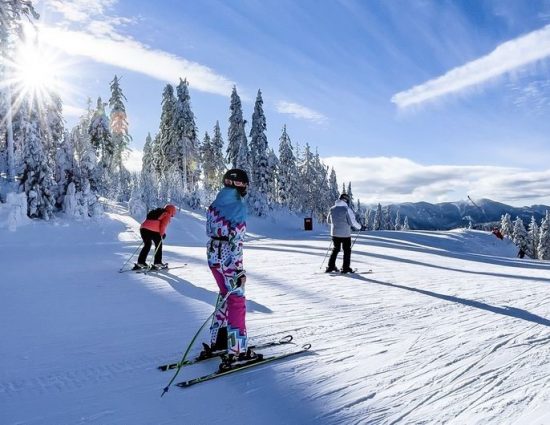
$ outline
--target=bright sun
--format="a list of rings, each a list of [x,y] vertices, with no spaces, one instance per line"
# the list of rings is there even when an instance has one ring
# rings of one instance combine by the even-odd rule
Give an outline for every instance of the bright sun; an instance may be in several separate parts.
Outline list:
[[[20,42],[16,47],[16,52],[11,62],[7,64],[6,71],[9,76],[4,83],[10,86],[14,109],[17,110],[23,102],[35,103],[40,108],[49,103],[54,93],[60,96],[65,95],[70,90],[66,82],[66,71],[68,64],[53,50],[39,42],[39,32],[25,31],[25,41]]]

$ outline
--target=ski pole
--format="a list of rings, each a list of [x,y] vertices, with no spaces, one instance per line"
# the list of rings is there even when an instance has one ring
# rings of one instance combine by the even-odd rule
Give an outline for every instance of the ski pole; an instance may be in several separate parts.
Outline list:
[[[236,286],[226,293],[226,294],[216,306],[213,312],[207,318],[195,334],[191,340],[184,353],[182,358],[179,363],[176,371],[172,378],[163,390],[161,397],[168,391],[170,386],[173,382],[179,373],[186,359],[189,352],[198,336],[202,330],[208,322],[226,302],[230,295],[237,291],[240,288]],[[233,279],[233,283],[236,284],[241,276],[245,274],[245,270],[241,270]],[[218,293],[218,301],[220,300],[220,296]]]
[[[322,263],[320,267],[321,270],[322,268],[324,263],[332,246],[332,239],[331,241],[324,257]]]
[[[119,273],[121,273],[128,262],[134,257],[137,252],[141,247],[143,244],[143,242],[140,243],[140,244],[132,254],[126,261],[121,268],[120,267]]]
[[[351,246],[352,249],[359,235],[359,231],[360,232],[359,230],[356,234],[356,235]]]

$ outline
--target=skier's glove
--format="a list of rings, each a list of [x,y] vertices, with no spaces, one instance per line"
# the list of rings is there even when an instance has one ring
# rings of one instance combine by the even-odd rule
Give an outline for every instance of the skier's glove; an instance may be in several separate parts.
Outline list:
[[[162,237],[163,241],[166,237],[166,234],[163,234]]]
[[[243,272],[238,278],[236,284],[237,287],[240,287],[244,285],[246,281],[246,276]]]

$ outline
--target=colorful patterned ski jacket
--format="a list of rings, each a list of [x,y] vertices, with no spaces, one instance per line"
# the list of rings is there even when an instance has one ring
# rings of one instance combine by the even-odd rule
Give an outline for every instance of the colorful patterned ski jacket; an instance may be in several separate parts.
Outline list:
[[[221,268],[224,274],[230,274],[243,269],[243,245],[246,229],[246,222],[247,212],[245,200],[239,194],[235,188],[225,187],[218,194],[216,198],[207,211],[207,217],[206,232],[210,239],[207,245],[207,254],[209,266],[212,267]]]

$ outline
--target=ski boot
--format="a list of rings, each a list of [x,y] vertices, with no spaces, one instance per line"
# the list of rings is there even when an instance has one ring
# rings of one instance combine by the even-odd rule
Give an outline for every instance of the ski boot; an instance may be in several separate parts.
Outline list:
[[[343,274],[352,273],[354,273],[354,269],[347,267],[349,268],[343,268],[339,271]]]
[[[330,266],[326,268],[325,273],[337,272],[339,271],[336,267],[332,267]]]
[[[140,270],[144,270],[149,268],[149,265],[145,263],[134,263],[134,267],[131,269],[135,271]]]
[[[241,365],[252,363],[263,360],[263,354],[254,352],[249,347],[246,352],[238,354],[240,355],[229,354],[222,356],[222,360],[219,366],[219,372],[225,372]]]
[[[151,270],[158,270],[167,269],[168,267],[168,263],[156,263],[151,266]]]

